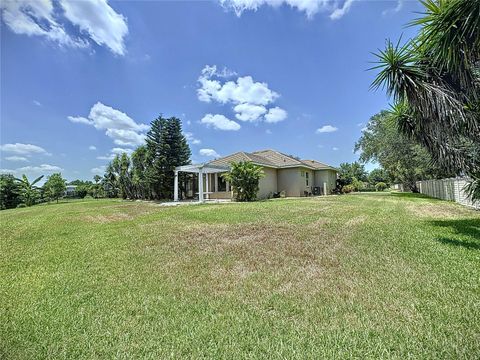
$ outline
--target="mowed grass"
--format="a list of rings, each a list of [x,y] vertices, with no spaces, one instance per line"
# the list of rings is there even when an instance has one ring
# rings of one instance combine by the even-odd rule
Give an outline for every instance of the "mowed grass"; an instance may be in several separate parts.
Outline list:
[[[405,194],[379,193],[318,198],[275,200],[245,204],[237,203],[163,207],[151,203],[102,200],[47,205],[1,212],[0,291],[0,359],[71,358],[219,358],[232,359],[255,358],[446,358],[478,359],[480,355],[480,213],[452,203]]]

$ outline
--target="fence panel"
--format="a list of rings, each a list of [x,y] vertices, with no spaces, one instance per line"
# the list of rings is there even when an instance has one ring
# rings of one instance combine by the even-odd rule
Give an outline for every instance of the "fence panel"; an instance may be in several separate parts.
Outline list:
[[[464,190],[465,187],[469,180],[468,178],[449,178],[451,179],[431,180],[419,181],[416,183],[420,193],[428,196],[445,200],[454,201],[460,204],[474,208],[478,210],[480,209],[480,202],[473,203]]]

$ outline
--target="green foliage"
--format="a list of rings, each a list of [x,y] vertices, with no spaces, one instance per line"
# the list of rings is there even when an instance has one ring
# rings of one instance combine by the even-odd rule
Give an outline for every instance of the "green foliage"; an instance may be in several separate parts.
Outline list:
[[[378,191],[383,191],[387,189],[388,187],[389,186],[385,183],[383,182],[379,182],[375,184],[375,189]]]
[[[109,198],[119,196],[125,199],[164,199],[173,198],[174,176],[174,169],[178,166],[189,164],[191,152],[185,137],[182,132],[181,121],[176,117],[166,118],[160,116],[151,123],[151,127],[146,137],[146,144],[137,148],[130,157],[125,153],[116,156],[108,165],[102,182],[104,190]],[[180,189],[184,188],[183,184],[185,175],[183,173],[180,177]],[[96,189],[94,197],[98,195],[100,189]]]
[[[160,116],[152,122],[150,131],[147,133],[146,144],[146,153],[144,156],[146,161],[145,172],[145,179],[149,185],[149,196],[154,199],[162,199],[173,198],[174,169],[178,166],[189,164],[190,162],[191,151],[185,137],[182,132],[181,123],[180,119],[175,117],[167,118]],[[180,185],[184,182],[184,174],[181,174]]]
[[[39,190],[36,184],[45,176],[41,175],[32,182],[29,181],[24,173],[21,178],[15,178],[18,182],[22,201],[26,206],[30,206],[34,205],[36,201],[39,197]]]
[[[89,185],[81,184],[83,185],[78,185],[75,190],[75,197],[81,198],[82,199],[86,197],[89,193],[91,188]]]
[[[388,183],[390,182],[401,183],[407,188],[416,192],[416,181],[421,180],[448,177],[455,175],[442,170],[440,167],[434,165],[430,155],[426,149],[415,140],[408,137],[398,129],[397,123],[389,111],[382,111],[371,117],[365,130],[355,146],[355,151],[361,151],[360,157],[360,161],[365,162],[373,161],[381,165],[383,169],[377,171],[373,170],[369,178],[370,183],[375,184],[380,181]]]
[[[388,40],[385,50],[380,50],[377,56],[379,73],[372,85],[374,88],[385,87],[388,95],[393,97],[395,104],[390,112],[403,133],[423,145],[431,156],[433,161],[448,172],[469,175],[475,182],[480,171],[480,83],[480,0],[422,0],[426,12],[411,24],[421,28],[417,37],[402,45],[394,45]]]
[[[10,174],[0,174],[0,210],[8,209],[17,207],[21,200],[19,192],[20,192],[19,185],[16,180],[14,176]]]
[[[72,181],[67,185],[74,185],[76,186],[75,190],[75,194],[71,196],[73,197],[82,199],[84,198],[88,195],[92,195],[93,191],[94,184],[90,181],[86,181],[77,179],[77,180]],[[101,179],[102,178],[97,175],[99,179]]]
[[[66,189],[66,180],[62,178],[61,174],[59,173],[55,173],[48,177],[48,178],[44,186],[45,191],[47,196],[52,199],[56,200],[58,202],[59,198],[64,196]]]
[[[388,173],[385,169],[381,168],[376,168],[371,171],[368,175],[368,183],[374,186],[376,184],[380,182],[382,182],[388,184],[391,182],[390,177]]]
[[[349,185],[353,186],[353,187],[355,191],[359,191],[364,189],[364,182],[363,182],[359,180],[355,177],[352,179],[352,183]]]
[[[363,181],[361,182],[367,181],[367,173],[363,165],[357,162],[351,163],[341,163],[338,171],[339,175],[338,182],[341,187],[351,184],[355,181]]]
[[[259,180],[265,176],[261,167],[248,161],[235,162],[231,163],[231,171],[222,175],[226,181],[229,181],[232,187],[234,197],[236,201],[244,202],[245,201],[255,201],[259,188]]]
[[[342,193],[346,194],[356,191],[356,190],[355,186],[351,184],[346,184],[348,185],[344,185],[341,190],[342,192]]]

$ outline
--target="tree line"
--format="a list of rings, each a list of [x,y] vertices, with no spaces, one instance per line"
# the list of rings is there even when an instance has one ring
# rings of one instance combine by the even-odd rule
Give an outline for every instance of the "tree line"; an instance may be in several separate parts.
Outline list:
[[[30,182],[26,175],[24,175],[20,178],[16,178],[11,174],[0,174],[0,210],[18,207],[31,206],[37,203],[50,201],[54,200],[57,201],[65,195],[66,185],[66,181],[60,173],[54,173],[48,177],[44,185],[40,187],[37,184],[45,177],[42,175]]]
[[[146,136],[145,144],[140,146],[133,151],[130,156],[126,153],[114,157],[109,163],[103,176],[95,175],[93,181],[75,180],[68,184],[76,186],[74,197],[81,198],[88,196],[95,198],[110,197],[114,198],[156,200],[173,199],[174,175],[174,170],[177,166],[190,164],[191,151],[182,130],[181,120],[175,117],[166,118],[160,116],[151,122],[151,127]],[[37,203],[60,199],[65,196],[67,182],[60,173],[50,175],[42,187],[37,184],[43,179],[43,175],[31,181],[24,175],[20,178],[16,178],[11,174],[1,174],[0,179],[0,209],[5,209],[24,206],[31,206]],[[188,174],[179,174],[179,189],[184,192]]]
[[[413,151],[414,158],[420,152],[428,153],[429,166],[440,168],[448,174],[465,175],[471,178],[468,190],[473,199],[480,199],[480,0],[423,0],[424,15],[409,24],[420,27],[417,36],[404,43],[387,41],[386,47],[377,54],[378,64],[373,68],[380,71],[372,84],[372,88],[384,88],[394,103],[388,112],[388,116],[401,133],[405,142],[412,141],[422,147],[418,148],[409,147],[407,151]],[[366,151],[364,158],[386,158],[385,154],[371,152],[369,136],[364,134],[357,147]]]
[[[151,127],[146,136],[146,143],[134,150],[130,156],[125,153],[116,156],[107,166],[102,180],[107,197],[120,197],[124,199],[141,199],[152,200],[173,199],[174,177],[174,169],[178,166],[190,164],[191,151],[183,133],[180,119],[175,117],[165,118],[161,116],[151,122]],[[179,174],[179,187],[182,192],[185,188],[186,174]]]

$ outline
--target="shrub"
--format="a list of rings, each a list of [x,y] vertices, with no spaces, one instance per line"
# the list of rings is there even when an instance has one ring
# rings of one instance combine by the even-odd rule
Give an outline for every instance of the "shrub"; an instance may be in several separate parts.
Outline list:
[[[230,172],[222,175],[225,180],[229,181],[232,187],[234,199],[238,201],[251,201],[255,200],[259,189],[259,181],[264,175],[262,168],[252,163],[253,162],[244,162],[232,163]]]
[[[82,199],[86,197],[89,191],[89,187],[86,185],[79,185],[75,190],[75,197]]]
[[[355,185],[349,184],[344,186],[343,185],[342,192],[342,193],[347,194],[345,193],[350,193],[356,190],[354,186]]]
[[[387,184],[383,182],[379,182],[375,185],[375,189],[378,191],[382,191],[386,190],[388,186],[387,185]]]

